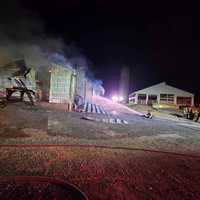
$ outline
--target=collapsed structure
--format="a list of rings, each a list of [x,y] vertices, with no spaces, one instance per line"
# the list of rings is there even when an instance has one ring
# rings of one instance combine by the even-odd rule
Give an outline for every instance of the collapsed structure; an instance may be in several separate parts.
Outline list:
[[[34,71],[31,71],[31,69],[26,67],[25,62],[21,60],[9,63],[5,66],[0,68],[0,96],[2,97],[6,97],[8,101],[9,100],[11,96],[20,96],[20,100],[22,100],[25,98],[23,97],[28,98],[32,105],[34,103],[35,89],[36,85],[35,80],[35,75]]]
[[[8,91],[13,88],[17,88],[15,84],[17,78],[20,78],[20,81],[23,81],[24,85],[29,91],[33,91],[31,95],[35,94],[33,98],[38,99],[52,103],[70,103],[70,104],[74,102],[76,96],[80,97],[82,103],[88,101],[92,102],[92,97],[95,92],[99,93],[93,85],[92,81],[87,78],[85,68],[81,67],[76,69],[58,64],[53,63],[49,66],[44,68],[38,68],[38,69],[33,66],[30,68],[25,65],[25,61],[21,60],[22,61],[17,61],[13,62],[8,65],[0,68],[0,96],[4,97],[8,96]],[[20,91],[16,90],[13,95],[13,96],[17,97],[21,97]],[[25,77],[21,75],[28,70],[28,72]],[[24,99],[28,99],[26,93]],[[13,77],[15,81],[13,83]]]

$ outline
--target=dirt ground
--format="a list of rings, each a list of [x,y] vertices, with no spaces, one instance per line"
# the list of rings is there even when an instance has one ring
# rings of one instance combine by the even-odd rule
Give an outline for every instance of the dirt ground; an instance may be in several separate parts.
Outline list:
[[[0,176],[19,176],[22,174],[28,176],[44,176],[62,179],[70,182],[77,186],[87,195],[89,199],[113,200],[120,199],[129,200],[142,199],[153,199],[157,200],[164,199],[174,199],[178,200],[193,199],[200,199],[200,192],[199,188],[200,182],[200,157],[196,158],[184,156],[180,156],[167,154],[138,151],[116,150],[105,149],[70,147],[48,147],[4,148],[0,147]]]
[[[22,175],[39,176],[49,176],[66,180],[76,185],[91,199],[181,199],[200,199],[200,193],[199,189],[200,179],[200,125],[188,121],[168,120],[157,118],[150,120],[130,112],[121,112],[120,117],[128,121],[128,125],[113,124],[90,121],[80,119],[87,114],[83,113],[66,112],[65,105],[47,104],[40,104],[34,107],[21,103],[14,103],[0,109],[0,145],[14,145],[18,143],[19,147],[0,147],[0,176],[18,176]],[[39,147],[27,146],[19,146],[23,144],[39,144],[44,145]],[[75,146],[46,147],[50,144],[55,145],[73,145]],[[122,148],[131,148],[136,150],[125,150]],[[117,147],[120,149],[113,149],[109,147]],[[104,146],[109,148],[98,148]]]

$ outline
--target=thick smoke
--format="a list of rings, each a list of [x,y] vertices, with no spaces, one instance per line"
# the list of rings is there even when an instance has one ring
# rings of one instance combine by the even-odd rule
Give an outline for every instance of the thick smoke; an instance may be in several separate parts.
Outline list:
[[[94,85],[97,90],[103,91],[102,83],[101,81],[97,81],[92,77],[94,77],[88,66],[91,64],[86,57],[81,54],[77,48],[72,45],[66,45],[62,39],[63,38],[53,38],[46,35],[42,21],[35,13],[30,12],[25,9],[19,4],[17,0],[6,0],[0,8],[0,68],[5,66],[9,63],[13,63],[14,61],[23,59],[28,67],[32,68],[33,67],[41,71],[50,69],[52,63],[60,64],[63,66],[74,68],[84,68],[87,77],[92,80]]]
[[[61,38],[51,38],[46,36],[43,26],[42,20],[35,14],[28,11],[21,6],[17,1],[13,0],[7,0],[0,8],[0,67],[5,65],[16,60],[24,59],[27,65],[36,67],[37,68],[44,67],[48,67],[52,62],[66,66],[70,67],[83,66],[87,66],[87,59],[79,53],[77,49],[71,45],[66,45]]]
[[[103,86],[103,82],[100,80],[94,80],[93,83],[94,91],[96,95],[99,95],[104,96],[105,92],[105,90]]]
[[[69,47],[67,47],[62,40],[63,39],[48,38],[42,39],[38,38],[33,40],[27,41],[21,41],[13,40],[12,38],[8,39],[8,37],[5,41],[5,39],[1,37],[0,40],[4,40],[4,43],[0,45],[0,67],[5,65],[16,60],[24,59],[27,65],[31,67],[39,68],[44,67],[49,67],[53,63],[60,64],[67,67],[71,67],[73,68],[78,66],[82,66],[86,67],[87,65],[87,59],[83,56],[78,53],[78,51],[73,53],[75,55],[71,57],[67,55],[66,56],[65,49]]]

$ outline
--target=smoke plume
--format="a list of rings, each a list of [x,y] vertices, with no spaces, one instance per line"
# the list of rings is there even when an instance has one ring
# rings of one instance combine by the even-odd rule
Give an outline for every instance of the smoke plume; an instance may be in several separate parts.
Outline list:
[[[89,70],[88,66],[91,64],[86,57],[82,55],[76,47],[72,45],[66,45],[62,38],[58,38],[48,37],[45,31],[43,23],[41,19],[34,13],[27,10],[22,7],[18,0],[6,0],[0,8],[0,68],[6,66],[8,63],[12,63],[17,60],[24,60],[27,66],[31,68],[34,67],[40,71],[44,69],[47,70],[50,68],[52,63],[60,64],[63,66],[74,68],[81,68],[85,70],[87,78],[92,80],[95,89],[104,93],[102,82],[95,80],[93,73]]]
[[[34,13],[28,11],[22,7],[18,1],[14,0],[7,0],[0,8],[0,67],[4,66],[8,63],[12,62],[19,59],[24,59],[28,66],[37,68],[44,67],[48,67],[52,62],[55,63],[70,67],[83,66],[87,66],[87,60],[76,48],[71,45],[66,45],[61,38],[56,38],[48,37],[45,32],[43,23],[41,19]]]

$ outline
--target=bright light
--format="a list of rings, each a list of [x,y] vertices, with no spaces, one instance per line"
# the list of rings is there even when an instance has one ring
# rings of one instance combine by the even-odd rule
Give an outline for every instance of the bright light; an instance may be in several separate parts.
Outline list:
[[[112,96],[112,100],[116,102],[120,102],[124,100],[125,99],[121,96]]]
[[[118,102],[116,101],[120,101],[119,100],[118,96],[112,96],[112,100]]]

